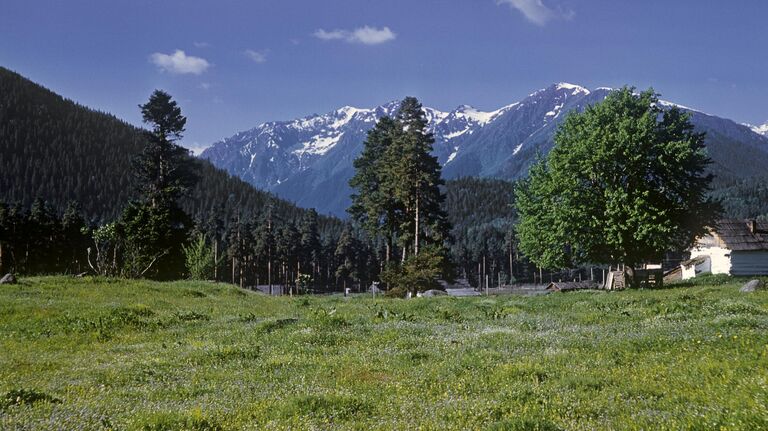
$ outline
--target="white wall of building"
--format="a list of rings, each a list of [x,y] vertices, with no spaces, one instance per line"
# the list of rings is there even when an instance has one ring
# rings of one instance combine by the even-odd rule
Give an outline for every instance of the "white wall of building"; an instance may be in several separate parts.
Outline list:
[[[731,274],[731,250],[719,247],[697,247],[691,250],[691,255],[690,259],[694,259],[698,257],[709,257],[702,263],[697,265],[683,266],[682,271],[682,279],[688,279],[705,273],[718,274]]]

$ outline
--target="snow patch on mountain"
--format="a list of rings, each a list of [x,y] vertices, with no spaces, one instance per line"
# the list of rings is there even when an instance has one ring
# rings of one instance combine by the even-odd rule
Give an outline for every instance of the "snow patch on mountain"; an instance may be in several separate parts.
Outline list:
[[[462,105],[457,108],[455,112],[457,117],[464,118],[469,121],[479,125],[484,125],[491,121],[499,114],[500,110],[492,111],[488,112],[480,111],[473,107],[469,105]]]
[[[456,155],[458,154],[459,148],[458,146],[455,146],[452,153],[449,155],[444,165],[446,165],[455,159]]]
[[[745,124],[747,123],[743,124],[748,127],[754,132],[761,135],[768,137],[768,121],[764,124],[759,126],[755,126],[750,124]]]
[[[711,116],[712,115],[699,110],[680,104],[665,100],[661,99],[660,98],[658,102],[660,106],[669,107],[676,107],[680,109],[689,111],[693,112],[697,112],[702,114]]]
[[[337,144],[343,135],[343,131],[342,133],[338,133],[333,136],[323,136],[317,135],[313,136],[311,140],[307,142],[304,142],[300,148],[291,152],[301,157],[307,154],[317,155],[321,155],[325,154]]]
[[[564,105],[564,103],[557,104],[552,110],[548,111],[545,115],[545,117],[551,117],[556,118],[560,113],[560,111]]]

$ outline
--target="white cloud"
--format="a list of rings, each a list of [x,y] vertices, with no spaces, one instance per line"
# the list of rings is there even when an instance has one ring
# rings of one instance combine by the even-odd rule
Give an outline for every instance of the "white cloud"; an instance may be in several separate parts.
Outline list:
[[[211,84],[207,82],[202,82],[199,84],[199,88],[204,90],[208,90],[211,88]]]
[[[507,4],[512,8],[516,9],[522,13],[527,20],[537,25],[542,26],[555,19],[570,19],[574,16],[574,11],[565,11],[559,8],[555,9],[546,6],[542,0],[497,0],[497,4]]]
[[[364,26],[364,27],[355,29],[351,36],[353,40],[364,44],[370,45],[383,43],[395,39],[396,35],[387,27],[382,27],[380,30],[374,27]]]
[[[368,26],[368,25],[351,30],[336,29],[329,31],[323,29],[319,29],[313,33],[313,36],[322,40],[343,40],[349,43],[359,43],[367,45],[374,45],[384,43],[395,39],[397,35],[386,26],[379,28]]]
[[[312,35],[315,37],[322,40],[333,40],[346,39],[349,33],[343,30],[339,30],[327,31],[323,29],[319,29]]]
[[[210,63],[204,59],[199,57],[185,55],[185,51],[177,50],[172,54],[153,53],[150,57],[150,61],[157,66],[163,71],[175,74],[193,74],[198,75],[204,73],[210,67]]]
[[[210,43],[206,42],[193,42],[193,45],[197,48],[207,48],[211,46]]]
[[[255,63],[263,63],[267,61],[267,56],[268,50],[257,51],[249,49],[246,49],[244,52],[245,55]]]

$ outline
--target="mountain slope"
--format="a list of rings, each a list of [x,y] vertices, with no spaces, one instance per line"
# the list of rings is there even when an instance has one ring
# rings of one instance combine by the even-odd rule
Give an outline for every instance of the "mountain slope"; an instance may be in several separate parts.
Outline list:
[[[131,196],[131,159],[144,147],[141,130],[110,115],[92,110],[64,98],[10,70],[0,67],[0,201],[19,202],[28,207],[36,197],[44,198],[61,211],[72,199],[80,202],[87,217],[96,222],[112,221],[118,214]],[[183,204],[184,208],[193,215],[204,218],[211,209],[217,208],[225,219],[238,212],[248,215],[258,215],[270,205],[276,215],[289,219],[295,219],[306,211],[259,190],[202,160],[197,160],[201,180]],[[320,222],[338,227],[339,221],[325,218]]]
[[[323,115],[315,115],[291,121],[266,123],[216,143],[202,153],[201,157],[259,187],[273,192],[304,207],[316,207],[319,211],[342,216],[349,203],[350,192],[347,182],[353,173],[352,162],[360,152],[367,132],[382,115],[393,115],[399,103],[394,101],[372,109],[345,107]],[[435,136],[434,153],[443,166],[443,174],[446,179],[470,176],[510,179],[522,178],[539,155],[544,155],[553,147],[553,138],[557,128],[569,112],[581,110],[604,99],[611,89],[599,88],[591,91],[578,85],[559,83],[533,93],[520,101],[489,112],[480,111],[465,104],[449,112],[425,108],[430,130]],[[715,163],[712,169],[718,176],[719,185],[763,174],[764,167],[768,165],[768,139],[747,126],[680,106],[691,113],[691,119],[698,130],[707,132],[707,147]],[[667,106],[675,105],[670,102],[661,102]]]

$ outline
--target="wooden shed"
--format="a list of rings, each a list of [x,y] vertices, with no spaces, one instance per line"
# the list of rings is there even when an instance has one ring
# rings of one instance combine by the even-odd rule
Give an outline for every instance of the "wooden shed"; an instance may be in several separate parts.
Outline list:
[[[558,281],[556,282],[552,282],[547,286],[546,290],[552,292],[564,292],[578,290],[595,289],[599,288],[598,284],[592,281]]]
[[[691,250],[691,258],[681,264],[682,278],[687,279],[703,274],[726,274],[736,276],[768,275],[768,222],[754,220],[724,219],[718,221],[714,226],[708,229],[708,233],[699,239]]]

